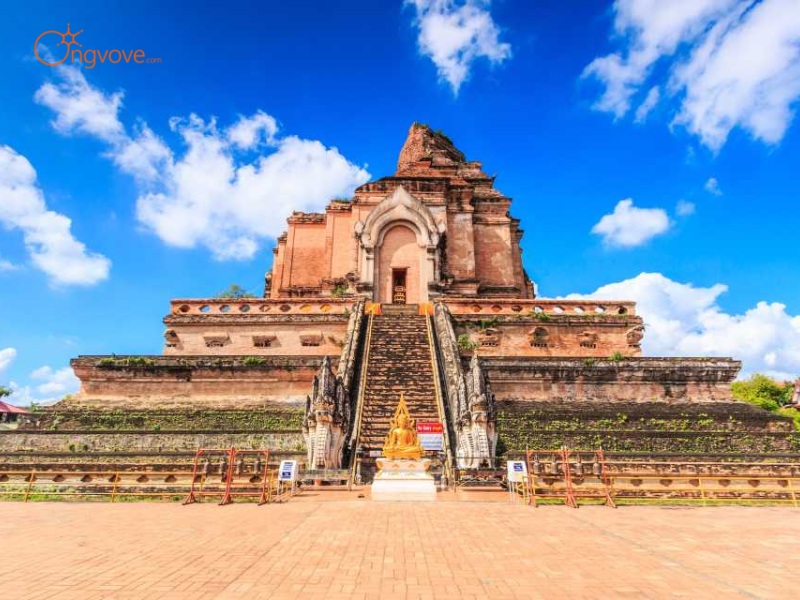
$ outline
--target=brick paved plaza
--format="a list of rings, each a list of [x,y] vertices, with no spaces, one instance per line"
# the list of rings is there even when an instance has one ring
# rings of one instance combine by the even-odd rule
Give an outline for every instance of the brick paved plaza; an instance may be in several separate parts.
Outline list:
[[[380,503],[364,500],[313,502],[297,500],[279,506],[236,505],[232,506],[159,504],[4,503],[0,536],[3,552],[0,599],[86,599],[110,598],[189,599],[232,598],[499,598],[797,598],[800,593],[800,512],[793,508],[765,507],[664,508],[652,507],[603,508],[530,507],[484,502]]]

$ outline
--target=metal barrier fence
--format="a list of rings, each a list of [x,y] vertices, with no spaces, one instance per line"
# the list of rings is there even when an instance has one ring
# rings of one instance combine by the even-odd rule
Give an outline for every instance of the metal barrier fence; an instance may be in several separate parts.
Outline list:
[[[82,469],[66,464],[40,465],[38,469],[0,469],[0,498],[20,501],[61,499],[104,500],[112,502],[141,499],[184,500],[184,504],[194,503],[206,498],[218,499],[219,504],[228,504],[238,499],[255,500],[260,504],[288,499],[295,490],[294,485],[284,486],[278,480],[277,465],[270,464],[271,455],[268,450],[243,450],[229,449],[199,449],[192,465],[171,469],[155,469],[150,465],[119,465],[113,469]]]
[[[282,491],[274,469],[269,469],[269,450],[239,450],[231,447],[230,449],[199,449],[195,456],[189,493],[183,503],[184,505],[197,502],[204,497],[220,497],[219,505],[231,504],[235,498],[258,498],[258,505],[268,503]],[[212,461],[216,458],[220,460],[219,479],[211,477]],[[252,465],[246,460],[249,455],[253,457]],[[204,463],[199,462],[204,458]]]
[[[527,472],[522,484],[509,484],[509,489],[514,497],[534,506],[541,500],[555,500],[576,508],[581,500],[600,501],[614,508],[618,502],[661,502],[714,503],[753,502],[786,503],[798,508],[800,504],[800,462],[769,463],[765,462],[651,462],[639,460],[607,460],[601,449],[593,452],[571,450],[564,448],[559,450],[527,451],[525,457]]]
[[[149,471],[94,470],[90,472],[70,472],[26,470],[7,470],[0,473],[0,498],[27,501],[34,499],[78,498],[87,500],[96,499],[107,499],[111,502],[137,498],[162,499],[166,498],[175,499],[182,497],[190,487],[191,473],[186,471],[161,471],[156,473]]]

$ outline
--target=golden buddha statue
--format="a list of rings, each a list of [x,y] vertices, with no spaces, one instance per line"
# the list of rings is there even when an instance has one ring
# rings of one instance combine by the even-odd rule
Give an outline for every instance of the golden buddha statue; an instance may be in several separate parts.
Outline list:
[[[414,420],[410,418],[403,393],[401,393],[400,400],[391,423],[390,430],[385,442],[382,453],[384,457],[391,459],[405,458],[410,459],[417,459],[421,458],[423,451],[416,433]]]

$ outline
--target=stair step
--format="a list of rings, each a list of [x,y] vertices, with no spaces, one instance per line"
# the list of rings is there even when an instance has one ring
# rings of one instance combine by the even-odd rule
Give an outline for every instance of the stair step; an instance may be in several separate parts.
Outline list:
[[[435,421],[439,419],[435,396],[434,374],[430,350],[426,317],[418,315],[418,307],[413,305],[383,305],[383,315],[373,317],[369,360],[366,373],[365,392],[359,443],[370,449],[380,449],[383,445],[401,393],[404,393],[410,416],[417,421]]]

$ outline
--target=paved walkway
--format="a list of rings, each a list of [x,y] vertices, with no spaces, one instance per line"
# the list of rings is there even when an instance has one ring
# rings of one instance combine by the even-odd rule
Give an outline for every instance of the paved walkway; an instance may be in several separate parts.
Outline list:
[[[598,598],[800,598],[800,510],[780,507],[725,507],[699,508],[624,507],[616,510],[600,507],[528,507],[494,503],[446,502],[427,504],[377,503],[365,499],[328,502],[299,502],[259,507],[254,505],[100,504],[38,503],[3,503],[0,527],[0,599],[166,599],[411,598]]]

